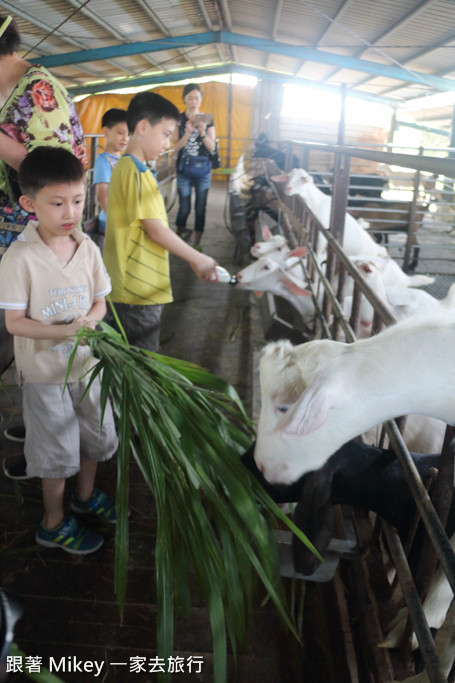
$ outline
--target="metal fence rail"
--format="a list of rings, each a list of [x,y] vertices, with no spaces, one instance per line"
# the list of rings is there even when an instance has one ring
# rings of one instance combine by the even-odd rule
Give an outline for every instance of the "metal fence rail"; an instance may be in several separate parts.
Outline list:
[[[385,325],[393,324],[397,321],[364,280],[356,266],[349,259],[340,246],[347,198],[347,185],[340,182],[341,198],[335,183],[332,200],[334,206],[332,210],[331,231],[325,229],[299,196],[286,197],[277,184],[276,188],[280,199],[298,220],[299,228],[295,228],[296,222],[283,221],[282,229],[292,246],[304,243],[309,246],[308,255],[302,263],[305,277],[309,280],[316,311],[314,334],[318,336],[331,336],[337,340],[341,330],[347,342],[354,342],[358,322],[360,296],[366,297],[374,309],[373,333],[377,332]],[[440,492],[435,502],[438,512],[434,507],[395,422],[391,420],[385,426],[390,442],[402,467],[407,482],[438,559],[455,595],[455,555],[445,532],[442,520],[446,518],[453,489],[453,428],[448,428],[442,449],[441,466],[437,480]],[[403,548],[396,533],[390,525],[384,524],[384,529],[420,648],[429,680],[433,683],[442,683],[448,681],[441,667],[436,648],[425,618],[418,590],[412,578]],[[444,169],[455,175],[455,161],[418,157],[397,159],[389,153],[372,152],[370,157],[387,154],[388,162],[405,161],[407,165],[416,162],[415,168],[424,167],[438,168],[437,162],[445,160]],[[354,280],[353,306],[349,322],[344,314],[342,304],[344,293],[344,284],[348,276]],[[339,168],[349,175],[349,155],[355,156],[358,151],[332,147],[330,151],[340,155]],[[323,269],[316,256],[316,246],[321,234],[328,242],[328,261]],[[322,287],[324,291],[322,307],[316,290]],[[432,576],[426,573],[423,591],[427,589]],[[441,480],[445,488],[441,494]],[[434,572],[436,560],[431,563]],[[339,234],[336,240],[332,232]]]

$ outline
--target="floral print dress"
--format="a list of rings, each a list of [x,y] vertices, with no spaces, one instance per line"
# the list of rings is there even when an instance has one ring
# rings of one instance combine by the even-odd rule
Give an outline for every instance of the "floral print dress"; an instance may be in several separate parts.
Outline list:
[[[62,146],[77,156],[87,168],[87,156],[83,131],[74,106],[62,84],[43,67],[32,64],[21,79],[0,112],[0,135],[6,134],[23,144],[30,151],[40,145]],[[0,160],[0,227],[0,256],[32,217],[21,208],[17,201],[20,194],[16,171]]]

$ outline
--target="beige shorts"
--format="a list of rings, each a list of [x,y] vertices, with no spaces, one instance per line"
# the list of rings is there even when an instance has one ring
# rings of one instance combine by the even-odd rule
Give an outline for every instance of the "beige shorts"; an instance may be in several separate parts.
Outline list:
[[[27,475],[43,478],[67,478],[77,473],[80,468],[80,454],[94,461],[105,461],[112,457],[117,448],[117,437],[111,404],[107,403],[102,427],[100,431],[100,382],[97,376],[86,395],[82,398],[89,379],[68,384],[63,392],[63,384],[45,384],[23,383],[23,413],[26,430],[26,437],[24,451],[27,462]]]

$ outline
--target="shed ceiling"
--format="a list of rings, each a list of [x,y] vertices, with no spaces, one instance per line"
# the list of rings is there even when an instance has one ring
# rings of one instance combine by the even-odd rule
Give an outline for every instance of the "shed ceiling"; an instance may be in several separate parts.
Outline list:
[[[40,62],[57,75],[72,94],[92,93],[117,88],[174,81],[206,75],[239,71],[264,78],[278,79],[282,82],[317,83],[327,89],[338,89],[345,84],[348,94],[398,105],[440,92],[455,92],[455,0],[288,0],[17,0],[13,2],[0,0],[1,11],[16,17],[23,41],[23,54],[33,62]],[[452,108],[431,113],[442,127],[451,119]]]

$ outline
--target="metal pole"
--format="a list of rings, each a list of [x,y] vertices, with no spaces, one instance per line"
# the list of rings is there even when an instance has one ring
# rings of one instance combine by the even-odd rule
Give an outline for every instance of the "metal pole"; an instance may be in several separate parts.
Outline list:
[[[232,93],[233,89],[232,82],[232,72],[230,76],[228,91],[228,126],[227,145],[226,162],[226,166],[229,170],[231,163],[231,155],[232,133]]]
[[[453,494],[454,468],[454,451],[453,440],[455,433],[454,427],[447,426],[441,453],[437,476],[433,484],[430,494],[436,512],[442,524],[446,525]],[[422,547],[422,557],[426,559],[419,565],[416,576],[416,585],[423,600],[426,595],[432,578],[436,569],[437,559],[435,551],[429,537],[424,539]]]
[[[345,121],[346,103],[346,99],[347,87],[345,83],[341,85],[341,98],[340,115],[338,129],[338,145],[344,145],[345,139]]]
[[[448,683],[443,673],[432,635],[425,617],[423,610],[400,540],[396,531],[389,523],[383,520],[383,527],[394,565],[400,577],[400,582],[418,642],[430,683]]]
[[[405,445],[402,437],[393,421],[387,421],[386,429],[404,473],[405,477],[422,518],[423,522],[432,541],[437,555],[453,593],[455,594],[455,555],[446,534],[443,526],[434,508],[413,461]]]
[[[417,250],[416,227],[417,205],[419,192],[420,178],[420,170],[417,170],[414,175],[413,188],[413,196],[409,213],[407,232],[407,238],[403,265],[403,269],[406,273],[409,267],[409,263],[412,246]],[[417,265],[417,255],[415,254],[411,265],[411,269]],[[423,149],[422,146],[419,150],[419,154],[423,155]]]

